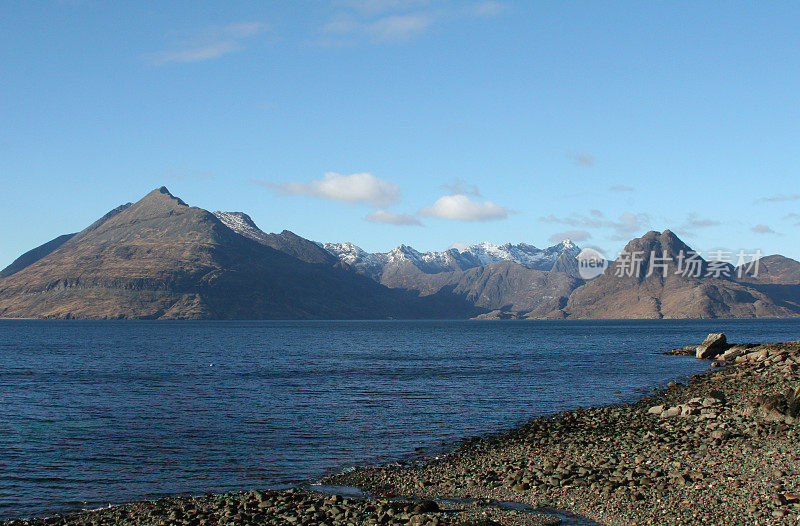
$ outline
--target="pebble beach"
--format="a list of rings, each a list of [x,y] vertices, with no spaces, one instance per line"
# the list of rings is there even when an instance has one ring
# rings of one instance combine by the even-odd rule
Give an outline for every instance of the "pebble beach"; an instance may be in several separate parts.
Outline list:
[[[349,498],[308,490],[266,491],[160,499],[68,515],[6,521],[7,526],[50,524],[90,525],[111,524],[171,524],[193,526],[216,524],[326,525],[331,526],[382,525],[438,526],[545,525],[562,523],[559,517],[537,512],[556,508],[608,525],[740,525],[797,524],[800,519],[800,452],[798,445],[800,342],[762,345],[730,345],[723,341],[704,345],[703,356],[712,358],[710,371],[626,405],[578,409],[530,422],[510,431],[465,442],[445,456],[419,463],[368,467],[329,477],[323,484],[360,488],[365,498]],[[702,354],[696,346],[673,350],[671,354]]]

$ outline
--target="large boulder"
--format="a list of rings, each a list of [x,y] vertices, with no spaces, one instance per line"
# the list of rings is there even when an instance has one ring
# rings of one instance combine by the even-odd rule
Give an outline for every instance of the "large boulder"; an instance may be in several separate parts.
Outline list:
[[[728,348],[727,340],[724,333],[712,333],[705,339],[701,345],[696,348],[696,358],[701,359],[711,359],[726,351]]]

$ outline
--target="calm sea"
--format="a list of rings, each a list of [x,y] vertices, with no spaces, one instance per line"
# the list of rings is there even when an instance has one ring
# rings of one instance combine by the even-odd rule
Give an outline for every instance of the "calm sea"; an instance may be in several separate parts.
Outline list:
[[[258,322],[42,321],[1,320],[0,325],[0,519],[93,507],[168,494],[213,492],[307,482],[354,465],[392,461],[416,454],[431,455],[463,438],[507,428],[532,418],[571,408],[628,401],[641,396],[642,390],[703,371],[709,364],[689,358],[664,357],[655,352],[698,342],[709,332],[725,331],[731,341],[779,341],[800,339],[798,321],[473,321]]]

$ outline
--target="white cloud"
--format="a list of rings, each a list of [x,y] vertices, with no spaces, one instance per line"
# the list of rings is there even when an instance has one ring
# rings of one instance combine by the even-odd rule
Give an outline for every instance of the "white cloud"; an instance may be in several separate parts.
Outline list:
[[[278,193],[292,195],[305,195],[350,203],[365,203],[381,208],[391,205],[398,201],[401,193],[399,187],[395,184],[381,179],[369,173],[359,173],[344,175],[328,171],[321,180],[315,180],[307,183],[298,182],[275,183],[267,181],[253,181],[257,184],[269,187]]]
[[[406,42],[426,31],[433,22],[433,18],[424,14],[409,14],[385,16],[371,21],[361,21],[348,14],[339,14],[327,22],[323,27],[323,32],[330,35],[361,37],[377,42]]]
[[[162,65],[173,62],[184,63],[196,62],[218,58],[224,55],[240,49],[239,45],[233,41],[220,41],[216,42],[172,51],[167,51],[151,54],[151,62],[155,65]]]
[[[407,41],[425,31],[433,22],[432,18],[426,15],[416,14],[409,14],[407,15],[399,15],[389,16],[368,24],[365,27],[365,31],[375,40],[389,42],[398,42]]]
[[[327,22],[323,27],[323,33],[337,33],[341,34],[357,32],[361,30],[361,24],[356,19],[349,15],[343,14],[336,16]]]
[[[412,225],[421,226],[421,223],[418,218],[411,214],[390,212],[385,210],[376,210],[368,214],[365,219],[370,222],[389,224],[403,226]]]
[[[773,196],[763,197],[756,200],[755,203],[767,203],[786,202],[800,200],[800,194],[778,194]]]
[[[226,33],[234,38],[247,38],[258,34],[266,29],[266,25],[260,22],[240,22],[236,23],[230,24],[222,29],[223,33]]]
[[[538,219],[544,223],[559,224],[575,227],[612,229],[613,233],[612,239],[617,240],[628,240],[633,236],[639,233],[647,227],[651,220],[649,215],[645,213],[624,213],[616,220],[607,219],[602,212],[598,210],[590,210],[588,217],[574,213],[569,216],[563,217],[558,217],[552,214],[548,216]]]
[[[497,1],[484,1],[473,4],[469,9],[469,13],[475,16],[496,16],[504,12],[507,7],[504,3]]]
[[[572,151],[567,152],[567,157],[572,160],[574,164],[585,167],[589,167],[593,166],[595,161],[593,156],[591,154],[584,152]]]
[[[429,0],[336,0],[335,4],[354,9],[356,11],[365,15],[374,15],[390,11],[407,9],[412,8],[429,3]]]
[[[751,228],[751,231],[757,234],[777,234],[770,226],[762,224],[757,224]]]
[[[541,217],[539,220],[546,223],[557,224],[561,224],[574,227],[595,228],[599,228],[604,226],[603,214],[599,211],[593,209],[590,213],[591,217],[583,216],[574,213],[566,217],[558,217],[553,214],[545,217]]]
[[[781,219],[793,221],[794,222],[796,226],[800,226],[800,214],[796,213],[790,213],[786,215]]]
[[[695,230],[700,229],[717,226],[723,224],[719,221],[711,219],[700,218],[696,213],[690,213],[687,218],[677,229],[680,234],[685,235],[693,236]]]
[[[580,242],[585,241],[591,238],[591,234],[585,230],[569,230],[567,231],[559,232],[552,235],[547,241],[554,242],[560,242],[566,239],[569,239],[575,242]]]
[[[609,191],[622,193],[625,192],[634,192],[635,190],[633,187],[625,185],[614,185],[609,188]]]
[[[615,232],[614,239],[621,240],[628,240],[633,236],[639,234],[642,230],[646,229],[650,219],[648,214],[642,213],[637,214],[631,213],[623,213],[617,221],[608,222]]]
[[[499,1],[489,0],[460,5],[441,0],[334,0],[333,5],[337,11],[322,27],[323,37],[317,42],[321,45],[330,46],[352,45],[362,41],[383,42],[408,42],[429,30],[434,24],[447,23],[466,18],[486,18],[500,15],[506,8],[506,4]]]
[[[508,216],[509,210],[490,201],[478,202],[463,194],[442,196],[432,206],[423,208],[419,211],[419,215],[434,217],[451,220],[470,221],[484,221],[504,219]]]
[[[250,21],[234,23],[225,26],[208,28],[190,35],[174,43],[170,49],[145,55],[146,59],[153,65],[165,65],[171,63],[189,63],[215,59],[244,48],[240,42],[262,32],[267,28],[264,23]]]
[[[446,183],[440,186],[440,187],[448,192],[448,194],[458,194],[471,195],[477,197],[482,197],[481,193],[476,185],[467,183],[463,180],[459,178],[455,178],[451,183]]]

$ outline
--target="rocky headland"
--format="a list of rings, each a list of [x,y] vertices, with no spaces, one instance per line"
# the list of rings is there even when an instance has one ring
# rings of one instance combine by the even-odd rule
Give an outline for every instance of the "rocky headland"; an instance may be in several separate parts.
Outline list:
[[[771,525],[796,524],[800,518],[800,452],[798,445],[800,406],[800,342],[732,345],[720,334],[711,336],[701,345],[672,350],[669,354],[701,356],[713,360],[709,373],[695,376],[685,384],[672,384],[632,404],[578,409],[530,422],[505,433],[466,441],[445,456],[421,463],[369,467],[330,477],[324,484],[362,488],[367,496],[356,500],[312,491],[259,491],[142,502],[66,516],[6,522],[15,525],[179,524],[184,525],[241,524],[332,525],[505,525],[558,524],[560,519],[535,512],[541,509],[555,508],[584,516],[605,525]]]

